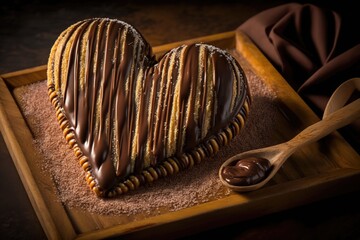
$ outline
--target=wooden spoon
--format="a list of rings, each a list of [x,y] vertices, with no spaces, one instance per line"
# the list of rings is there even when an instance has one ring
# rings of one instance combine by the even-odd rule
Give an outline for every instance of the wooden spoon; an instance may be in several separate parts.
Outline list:
[[[244,152],[234,156],[225,161],[221,166],[219,170],[219,176],[222,184],[231,189],[238,192],[243,192],[256,190],[262,187],[271,179],[290,156],[298,149],[305,145],[316,141],[336,130],[349,124],[359,118],[360,118],[360,99],[358,99],[342,108],[356,88],[360,91],[360,78],[354,78],[345,82],[335,91],[330,99],[326,109],[327,109],[322,120],[308,127],[301,132],[289,141],[269,147]],[[235,161],[237,162],[242,159],[252,158],[251,157],[267,159],[271,165],[269,171],[261,181],[255,184],[249,185],[237,185],[229,184],[224,178],[222,174],[223,171],[226,166],[233,166]]]

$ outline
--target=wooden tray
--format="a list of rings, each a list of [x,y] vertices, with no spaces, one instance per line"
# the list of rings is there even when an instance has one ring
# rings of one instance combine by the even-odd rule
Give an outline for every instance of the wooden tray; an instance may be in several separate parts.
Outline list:
[[[299,151],[291,157],[298,166],[287,169],[285,164],[283,172],[287,177],[278,176],[276,184],[269,185],[257,191],[244,194],[234,193],[221,199],[201,204],[174,212],[166,212],[154,217],[140,217],[136,220],[128,220],[121,216],[102,216],[75,209],[70,209],[58,202],[49,176],[41,173],[41,169],[33,163],[36,155],[32,145],[27,143],[32,141],[31,133],[13,95],[14,89],[27,84],[46,79],[46,65],[6,74],[0,76],[0,128],[10,153],[32,204],[46,234],[49,239],[97,239],[115,236],[121,236],[125,239],[147,237],[166,238],[170,236],[181,236],[272,213],[344,193],[360,189],[360,157],[339,134],[335,133],[314,144]],[[261,77],[266,85],[275,91],[278,97],[278,106],[282,116],[277,129],[268,129],[273,132],[274,138],[282,142],[288,140],[305,127],[319,120],[316,116],[246,36],[239,32],[228,32],[165,45],[152,48],[158,57],[173,47],[186,43],[205,42],[222,48],[241,52],[255,73]],[[303,171],[303,168],[309,169],[309,159],[317,163],[312,172]]]

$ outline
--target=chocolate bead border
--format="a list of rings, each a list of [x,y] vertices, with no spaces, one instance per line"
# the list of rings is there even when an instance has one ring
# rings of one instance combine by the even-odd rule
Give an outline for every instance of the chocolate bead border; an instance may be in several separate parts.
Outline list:
[[[62,107],[59,101],[59,98],[55,90],[54,84],[49,84],[48,89],[48,94],[51,102],[55,109],[57,118],[61,129],[66,140],[78,159],[81,166],[86,173],[85,178],[86,181],[91,190],[99,197],[115,197],[136,189],[145,184],[154,182],[158,179],[172,175],[180,171],[190,168],[196,164],[198,164],[207,157],[210,157],[217,153],[221,147],[228,145],[233,138],[240,133],[245,124],[245,121],[249,113],[251,101],[248,87],[246,84],[246,94],[243,105],[239,112],[226,128],[189,152],[182,154],[181,158],[170,157],[153,167],[146,168],[139,174],[131,175],[119,183],[111,189],[106,191],[100,188],[97,184],[95,179],[91,173],[92,168],[87,157],[83,153],[76,141],[74,131],[71,127]]]

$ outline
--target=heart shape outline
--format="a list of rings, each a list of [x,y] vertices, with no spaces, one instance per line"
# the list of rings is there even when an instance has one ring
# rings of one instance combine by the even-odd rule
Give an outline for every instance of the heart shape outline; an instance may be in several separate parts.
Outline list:
[[[146,183],[150,183],[161,177],[165,177],[173,174],[197,164],[207,157],[213,156],[223,145],[227,145],[234,136],[238,135],[243,127],[248,114],[251,100],[245,74],[234,58],[226,52],[213,46],[204,44],[184,45],[171,50],[167,53],[157,62],[155,61],[151,51],[151,47],[145,40],[138,31],[128,24],[118,20],[96,18],[81,21],[71,26],[62,33],[54,44],[49,57],[48,66],[48,90],[50,100],[55,108],[57,118],[66,140],[74,152],[86,174],[85,178],[90,188],[100,197],[113,197],[136,189]],[[184,152],[184,143],[180,144],[181,151],[177,150],[176,155],[162,156],[160,160],[148,165],[144,168],[141,164],[140,169],[142,170],[135,173],[131,169],[129,175],[129,164],[119,164],[120,160],[116,161],[106,161],[102,160],[98,165],[96,160],[90,159],[92,152],[85,147],[89,137],[81,129],[86,124],[77,124],[78,121],[83,123],[89,121],[78,116],[77,112],[85,108],[85,113],[89,112],[88,107],[74,107],[79,105],[79,93],[87,91],[86,83],[92,78],[97,79],[100,73],[103,79],[107,79],[112,75],[120,75],[126,72],[133,71],[133,69],[140,69],[145,65],[146,67],[142,74],[154,74],[159,69],[158,74],[168,74],[169,71],[165,72],[158,66],[163,66],[175,59],[183,52],[197,52],[198,56],[201,47],[207,56],[205,59],[209,59],[209,54],[218,56],[216,60],[212,59],[210,65],[213,70],[207,84],[213,88],[210,92],[214,91],[214,85],[218,86],[215,90],[220,95],[226,100],[223,105],[219,104],[219,109],[225,108],[224,114],[212,114],[218,117],[213,117],[212,122],[222,122],[215,132],[200,134],[204,136],[189,147],[185,146]],[[228,67],[227,61],[231,62],[229,71],[232,75],[226,75],[230,78],[234,77],[234,69],[238,71],[236,76],[242,79],[236,79],[238,83],[237,89],[241,96],[237,96],[230,98],[234,101],[229,102],[228,91],[221,91],[223,86],[228,86],[224,89],[230,90],[229,87],[234,85],[224,84],[219,80],[222,77],[217,75],[220,68]],[[116,177],[110,176],[116,182],[110,182],[109,186],[104,187],[99,184],[101,175],[96,175],[100,168],[106,169],[113,167],[116,169],[115,173]],[[165,151],[162,135],[158,136],[154,133],[155,142],[160,142],[155,148]],[[155,121],[154,131],[163,132],[162,128],[164,121]],[[182,91],[182,95],[198,95],[194,89],[188,86],[187,91]],[[108,131],[109,127],[106,127],[106,121],[101,121],[98,132]],[[100,64],[101,71],[90,73],[86,69]],[[237,105],[237,114],[228,111],[230,105]],[[128,49],[135,46],[141,50],[130,49],[140,61],[136,61],[131,57],[135,56]],[[108,67],[107,63],[111,66],[116,65],[123,69],[114,73],[114,67]],[[129,106],[130,110],[124,114],[132,116],[131,107],[140,103],[136,102]],[[137,107],[137,116],[144,112],[146,108]],[[96,41],[97,50],[94,51],[94,44],[90,40],[90,34]],[[127,157],[134,146],[127,143]],[[101,115],[94,110],[90,110],[90,117]],[[127,171],[127,176],[120,180],[117,176]],[[167,89],[174,85],[172,78],[168,78],[170,83],[167,85]],[[75,75],[78,81],[73,80],[69,82],[74,84],[72,85],[67,82]],[[101,156],[105,150],[101,147],[97,156]],[[121,139],[126,139],[132,133],[127,131],[127,135]],[[207,108],[203,107],[203,115],[207,113]],[[141,88],[141,83],[131,89]],[[93,137],[102,141],[103,137],[98,137],[102,134],[98,134],[97,138]],[[185,110],[178,105],[178,110],[184,112]],[[153,82],[153,79],[148,81],[144,80],[145,84]],[[76,92],[76,96],[73,94],[63,94],[69,92]],[[189,116],[193,113],[187,109],[187,115]],[[161,119],[168,114],[159,114]],[[127,126],[132,124],[127,118]],[[177,121],[177,126],[181,126],[181,121]],[[107,84],[113,85],[115,81],[111,81]],[[226,127],[223,122],[225,113]],[[175,105],[168,104],[167,109]],[[119,64],[114,64],[120,57]],[[179,127],[173,131],[181,131]],[[157,93],[152,95],[159,95],[158,91],[153,90]],[[190,86],[195,81],[189,81]],[[102,59],[99,56],[103,53],[104,55]],[[145,86],[142,90],[149,90]],[[115,42],[116,47],[110,44]],[[100,82],[104,85],[106,80]],[[240,98],[234,103],[236,97]],[[181,64],[180,59],[176,64]],[[188,134],[189,130],[182,134]],[[141,102],[144,98],[139,97]],[[148,161],[152,162],[151,156]],[[94,80],[93,84],[99,81]],[[219,84],[212,84],[213,81]],[[156,89],[163,89],[161,86]],[[172,95],[165,91],[165,94]],[[85,43],[80,40],[85,39]],[[125,53],[129,57],[124,57]],[[203,99],[209,100],[205,96]],[[90,128],[94,125],[90,123]],[[121,131],[122,135],[126,131]],[[198,135],[194,134],[190,138]],[[107,169],[105,173],[110,173]],[[65,80],[66,84],[61,83]],[[91,89],[97,89],[97,86]],[[159,100],[163,94],[160,94]],[[112,107],[110,112],[114,111]],[[159,109],[157,113],[162,112]],[[179,140],[176,145],[179,146]]]

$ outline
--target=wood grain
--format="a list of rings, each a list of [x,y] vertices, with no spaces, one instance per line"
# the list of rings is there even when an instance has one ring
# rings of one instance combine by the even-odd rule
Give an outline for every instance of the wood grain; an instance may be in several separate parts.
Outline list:
[[[74,237],[75,233],[61,203],[58,202],[55,193],[55,189],[49,176],[43,174],[39,165],[35,164],[37,156],[35,151],[29,143],[33,142],[33,138],[10,92],[7,88],[3,79],[4,78],[0,78],[0,113],[1,131],[17,170],[39,219],[49,239],[58,239],[63,238],[68,239]],[[31,74],[28,74],[28,80],[31,80]],[[39,75],[35,74],[35,78]],[[59,227],[61,226],[61,232]]]
[[[224,198],[174,212],[166,212],[154,217],[137,216],[136,219],[122,216],[102,216],[88,213],[78,209],[70,209],[64,206],[56,200],[54,187],[49,176],[42,174],[40,167],[32,163],[36,162],[36,152],[28,142],[32,141],[31,133],[13,96],[13,90],[18,86],[45,79],[46,75],[46,65],[34,68],[2,75],[0,79],[0,114],[1,130],[14,162],[34,208],[48,238],[53,239],[96,239],[117,236],[127,239],[158,237],[163,238],[174,236],[181,236],[199,231],[221,226],[241,220],[250,219],[267,214],[276,212],[359,189],[360,184],[360,165],[359,156],[338,133],[333,134],[321,141],[303,149],[295,153],[284,166],[270,184],[259,190],[248,194],[240,194],[234,193]],[[272,129],[274,138],[281,142],[291,138],[307,126],[319,120],[311,110],[291,88],[248,38],[240,32],[227,32],[221,34],[213,35],[165,45],[153,48],[155,53],[158,57],[173,47],[186,43],[199,42],[204,42],[235,51],[235,55],[240,52],[245,57],[255,73],[262,77],[265,84],[276,92],[278,97],[277,104],[283,116],[278,124],[281,128]]]

